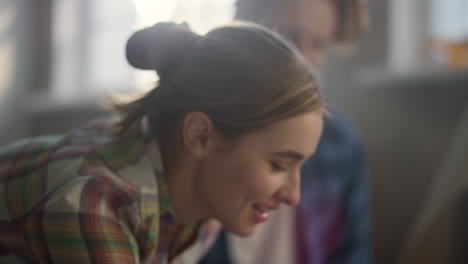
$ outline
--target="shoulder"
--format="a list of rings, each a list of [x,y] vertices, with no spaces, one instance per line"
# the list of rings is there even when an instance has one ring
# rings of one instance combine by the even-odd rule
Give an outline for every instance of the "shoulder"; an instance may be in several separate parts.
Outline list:
[[[130,206],[137,202],[140,198],[140,194],[138,189],[122,180],[111,172],[105,168],[95,168],[92,170],[85,171],[85,174],[75,176],[55,190],[44,205],[44,210],[49,212],[72,213],[99,215],[104,216],[110,212],[116,212],[121,206]]]
[[[97,263],[103,256],[110,257],[120,263],[137,263],[139,250],[135,234],[139,229],[141,219],[138,214],[139,196],[137,190],[121,183],[108,171],[93,172],[89,171],[85,174],[77,174],[51,193],[46,200],[40,203],[22,220],[28,228],[25,232],[34,234],[41,239],[35,241],[35,245],[41,247],[47,245],[47,254],[39,257],[47,259],[40,262],[50,262],[49,258],[64,264],[72,258],[79,263]],[[111,247],[116,251],[103,252],[102,248]],[[38,222],[41,225],[33,225]]]
[[[356,145],[361,145],[361,141],[359,133],[357,128],[354,123],[349,120],[344,114],[336,109],[332,108],[330,111],[330,115],[324,118],[324,124],[321,141],[321,145],[334,146],[343,149],[358,146]]]
[[[321,138],[314,155],[304,163],[302,169],[303,181],[305,185],[318,182],[327,183],[335,185],[338,184],[344,184],[348,178],[353,177],[354,173],[357,169],[357,166],[364,166],[363,162],[364,158],[364,152],[362,143],[356,128],[344,115],[335,109],[330,109],[330,116],[325,117],[323,130]]]
[[[67,144],[63,136],[46,136],[25,139],[11,144],[5,147],[0,150],[0,196],[5,202],[5,208],[9,208],[7,215],[13,219],[24,216],[40,203],[45,201],[55,189],[62,185],[72,175],[76,173],[83,159],[83,153],[88,153],[87,149],[71,146]]]

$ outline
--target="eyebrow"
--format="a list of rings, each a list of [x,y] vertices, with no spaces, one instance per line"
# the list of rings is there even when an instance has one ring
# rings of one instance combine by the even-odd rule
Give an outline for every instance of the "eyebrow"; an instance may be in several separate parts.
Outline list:
[[[304,155],[301,154],[297,152],[293,151],[284,151],[286,152],[281,152],[273,153],[272,156],[284,158],[294,159],[295,160],[299,160],[299,161],[304,159],[305,158]]]

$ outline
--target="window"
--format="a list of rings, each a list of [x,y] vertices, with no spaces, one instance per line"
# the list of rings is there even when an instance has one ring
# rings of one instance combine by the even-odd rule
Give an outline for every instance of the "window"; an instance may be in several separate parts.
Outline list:
[[[430,30],[430,39],[433,62],[440,65],[447,65],[451,67],[468,66],[468,1],[464,0],[432,0],[430,14],[431,19]]]
[[[414,71],[427,70],[427,68],[448,68],[450,69],[464,67],[468,66],[468,1],[464,0],[414,0],[410,1],[404,0],[393,0],[389,2],[390,17],[389,38],[389,51],[388,55],[389,67],[392,71],[408,73]]]
[[[234,0],[180,0],[176,1],[150,0],[62,0],[54,2],[53,10],[51,90],[52,96],[60,98],[74,98],[78,96],[93,96],[97,93],[108,91],[126,92],[135,90],[135,84],[141,84],[153,81],[157,78],[153,71],[136,71],[126,62],[124,50],[127,39],[135,30],[144,26],[148,26],[160,21],[187,21],[196,32],[202,33],[214,26],[232,20],[234,8]]]

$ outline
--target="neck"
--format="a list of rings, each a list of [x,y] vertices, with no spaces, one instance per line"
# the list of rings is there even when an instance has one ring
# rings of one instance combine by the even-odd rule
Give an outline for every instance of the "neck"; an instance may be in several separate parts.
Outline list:
[[[184,224],[206,218],[207,216],[195,189],[196,171],[196,162],[187,155],[176,155],[175,151],[171,148],[161,147],[167,186],[170,199],[177,224]]]

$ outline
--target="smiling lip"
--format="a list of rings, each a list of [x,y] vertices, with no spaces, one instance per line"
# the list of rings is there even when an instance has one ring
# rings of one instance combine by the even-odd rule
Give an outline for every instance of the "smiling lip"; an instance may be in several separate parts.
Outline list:
[[[272,206],[263,205],[259,204],[255,204],[254,206],[253,204],[254,218],[257,223],[261,223],[266,221],[269,219],[270,215],[269,211],[276,210],[278,207],[278,205]]]

